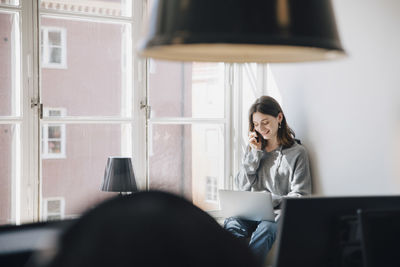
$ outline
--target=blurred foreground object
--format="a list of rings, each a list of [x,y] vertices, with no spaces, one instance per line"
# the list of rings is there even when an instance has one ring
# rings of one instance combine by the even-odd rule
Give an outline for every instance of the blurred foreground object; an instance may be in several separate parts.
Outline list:
[[[335,59],[345,56],[338,34],[331,0],[233,0],[228,2],[220,0],[157,0],[154,5],[146,31],[146,35],[138,47],[141,56],[164,60],[188,61],[223,62],[255,62],[262,63],[311,61]]]

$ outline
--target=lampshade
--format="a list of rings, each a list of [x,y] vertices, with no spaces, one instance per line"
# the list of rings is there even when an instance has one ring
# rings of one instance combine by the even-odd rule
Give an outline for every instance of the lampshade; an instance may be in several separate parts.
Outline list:
[[[117,192],[134,192],[138,191],[136,183],[132,165],[131,158],[127,157],[109,157],[107,161],[107,165],[106,165],[103,183],[101,189],[102,191]]]
[[[148,25],[147,35],[138,45],[139,55],[165,60],[220,62],[256,62],[263,63],[308,61],[332,59],[345,56],[338,34],[332,6],[330,0],[192,0],[156,0],[152,12]]]

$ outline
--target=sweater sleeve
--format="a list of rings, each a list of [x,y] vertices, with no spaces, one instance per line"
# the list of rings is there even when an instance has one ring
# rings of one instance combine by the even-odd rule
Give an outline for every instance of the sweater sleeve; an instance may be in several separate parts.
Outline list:
[[[294,173],[292,178],[290,182],[290,192],[288,193],[288,197],[298,197],[310,195],[312,190],[311,185],[311,176],[308,156],[306,151],[302,149],[302,152],[297,159],[295,166]]]
[[[264,151],[254,149],[248,146],[245,154],[239,171],[235,178],[235,183],[237,188],[242,191],[250,191],[252,186],[257,178],[257,171],[260,165],[261,159]]]
[[[302,150],[295,162],[294,167],[293,174],[289,182],[290,187],[289,192],[286,196],[279,196],[281,195],[272,194],[273,206],[278,207],[281,203],[283,198],[292,197],[299,197],[306,196],[310,195],[312,190],[311,181],[311,176],[308,156],[306,150]]]

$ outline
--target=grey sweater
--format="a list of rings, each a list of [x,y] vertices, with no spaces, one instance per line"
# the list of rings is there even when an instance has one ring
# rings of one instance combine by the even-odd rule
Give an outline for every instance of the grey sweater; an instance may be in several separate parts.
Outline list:
[[[246,150],[240,170],[235,179],[235,184],[239,190],[248,191],[266,191],[272,194],[274,208],[277,208],[284,197],[299,197],[311,194],[311,177],[309,165],[309,161],[306,149],[301,145],[295,142],[291,147],[283,149],[281,146],[270,152],[263,151],[254,149],[249,146]]]

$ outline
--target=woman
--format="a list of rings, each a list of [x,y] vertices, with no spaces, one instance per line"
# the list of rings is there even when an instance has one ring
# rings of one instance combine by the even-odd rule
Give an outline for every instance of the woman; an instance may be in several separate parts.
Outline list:
[[[311,180],[308,157],[305,148],[294,139],[295,134],[287,124],[285,116],[280,106],[276,100],[268,96],[262,96],[256,100],[249,110],[249,145],[244,156],[241,168],[235,179],[235,183],[239,190],[248,191],[266,191],[272,194],[274,208],[278,209],[281,202],[284,197],[299,197],[311,194]],[[251,237],[249,246],[261,264],[265,259],[267,254],[272,246],[276,236],[277,228],[277,216],[275,222],[265,221],[251,221],[232,217],[227,219],[224,224],[225,228],[239,238],[246,238]]]

